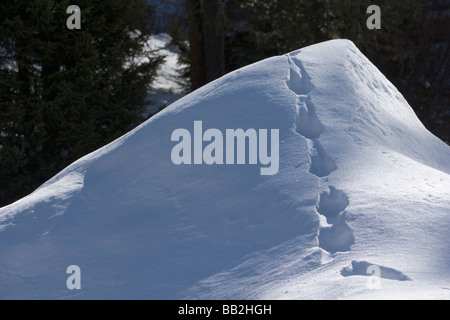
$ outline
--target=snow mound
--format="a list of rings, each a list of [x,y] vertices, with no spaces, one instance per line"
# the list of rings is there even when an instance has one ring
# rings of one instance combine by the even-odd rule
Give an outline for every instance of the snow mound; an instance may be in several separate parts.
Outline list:
[[[229,74],[183,98],[123,137],[74,163],[28,197],[0,210],[0,298],[83,299],[356,299],[450,298],[450,245],[445,240],[450,231],[450,148],[426,130],[400,93],[350,41],[334,40],[262,61]],[[225,133],[229,130],[279,130],[279,173],[265,176],[260,174],[260,166],[247,163],[236,165],[174,164],[170,156],[176,143],[171,139],[174,131],[180,129],[193,135],[192,163],[198,161],[196,149],[220,144],[212,139],[198,140],[194,124],[200,122],[209,133]],[[81,270],[81,290],[68,290],[66,268],[76,264]],[[245,159],[252,157],[250,146]]]

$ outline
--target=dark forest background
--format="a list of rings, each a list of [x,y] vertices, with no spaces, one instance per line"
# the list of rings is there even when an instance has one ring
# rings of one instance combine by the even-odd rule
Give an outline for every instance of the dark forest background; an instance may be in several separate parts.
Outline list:
[[[121,136],[145,120],[143,115],[149,88],[164,57],[145,46],[151,34],[167,32],[181,51],[180,63],[189,67],[180,69],[180,77],[185,80],[187,93],[231,71],[265,58],[286,53],[318,42],[340,38],[351,39],[403,94],[426,127],[445,142],[450,143],[449,70],[450,0],[402,0],[398,1],[306,0],[89,0],[1,0],[0,5],[0,206],[6,205],[28,194],[72,162]],[[70,15],[65,11],[71,4],[81,7],[81,30],[67,30],[66,21]],[[369,16],[367,9],[371,4],[381,7],[381,30],[369,30],[365,24]]]

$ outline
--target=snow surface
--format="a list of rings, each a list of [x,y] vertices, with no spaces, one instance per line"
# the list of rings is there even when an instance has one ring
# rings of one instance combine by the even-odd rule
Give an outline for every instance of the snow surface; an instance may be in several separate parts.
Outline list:
[[[45,299],[450,299],[450,245],[447,239],[450,232],[450,148],[426,130],[400,93],[350,41],[336,40],[315,45],[286,55],[265,60],[234,72],[181,99],[125,136],[74,163],[29,196],[0,210],[0,298]],[[203,121],[204,128],[229,129],[280,129],[280,170],[276,176],[261,176],[258,165],[174,165],[171,160],[171,133],[178,128],[193,130],[194,121]],[[68,291],[66,268],[77,264],[81,270],[81,290]]]

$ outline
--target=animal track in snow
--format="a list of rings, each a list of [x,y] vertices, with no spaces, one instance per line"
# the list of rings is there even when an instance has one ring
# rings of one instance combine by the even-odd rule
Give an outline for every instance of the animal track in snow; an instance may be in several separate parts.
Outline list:
[[[338,190],[334,187],[330,187],[330,192],[323,192],[320,196],[319,201],[317,205],[317,211],[322,215],[328,218],[334,218],[338,216],[340,212],[342,212],[347,208],[349,204],[349,200],[346,194],[342,191]]]
[[[314,140],[316,141],[312,141],[312,146],[310,141],[308,141],[310,156],[311,159],[310,172],[320,178],[325,177],[332,173],[332,172],[337,170],[337,166],[335,162],[326,152],[318,140]]]
[[[346,214],[344,213],[337,218],[335,223],[332,226],[322,227],[319,232],[319,246],[326,251],[333,254],[337,252],[345,252],[350,251],[351,246],[354,244],[354,237],[353,232],[346,222]]]
[[[351,267],[346,267],[341,270],[341,275],[345,277],[356,276],[373,276],[373,272],[369,272],[375,267],[381,272],[377,276],[380,278],[392,280],[403,281],[412,281],[412,279],[398,270],[379,265],[372,264],[366,261],[352,261]]]
[[[296,130],[298,133],[306,138],[311,140],[319,138],[324,131],[324,127],[317,117],[314,104],[311,101],[309,97],[299,97],[298,106],[298,115],[296,123],[297,128]]]
[[[288,56],[290,68],[287,86],[291,91],[297,95],[297,108],[298,112],[296,122],[296,132],[307,140],[310,159],[310,164],[309,172],[319,178],[325,178],[338,169],[336,162],[328,155],[319,140],[325,128],[318,118],[316,113],[316,109],[311,99],[310,94],[314,87],[309,76],[300,61],[292,56]],[[347,223],[345,210],[349,204],[349,199],[345,193],[330,186],[330,193],[324,192],[320,195],[316,208],[319,214],[326,217],[328,221],[332,219],[335,222],[331,225],[326,225],[321,227],[318,235],[319,247],[330,253],[343,252],[349,251],[354,242],[353,232]]]
[[[297,95],[297,103],[298,113],[296,123],[296,131],[307,140],[309,149],[310,161],[310,172],[318,177],[326,177],[333,171],[337,170],[337,166],[334,160],[326,153],[319,140],[320,136],[325,130],[324,126],[317,117],[315,107],[311,100],[310,93],[314,87],[309,76],[306,72],[301,62],[297,58],[289,57],[290,72],[287,84],[289,89]]]
[[[325,191],[319,196],[319,200],[316,206],[317,212],[326,218],[328,223],[334,223],[330,226],[323,226],[319,232],[319,247],[331,253],[351,251],[349,250],[354,243],[354,237],[353,232],[346,221],[346,214],[345,210],[349,204],[349,200],[346,194],[342,191],[330,186],[330,192]]]
[[[314,88],[310,78],[308,74],[304,71],[304,67],[300,61],[294,57],[289,57],[289,63],[291,67],[290,72],[289,79],[287,83],[289,89],[299,96],[304,96],[309,94]]]

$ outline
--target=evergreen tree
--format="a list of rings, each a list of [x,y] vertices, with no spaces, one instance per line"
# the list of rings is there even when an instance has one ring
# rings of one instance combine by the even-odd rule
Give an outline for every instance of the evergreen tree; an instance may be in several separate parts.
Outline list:
[[[229,3],[230,21],[232,21],[232,35],[227,38],[227,69],[235,69],[247,64],[261,60],[268,57],[283,54],[317,42],[327,40],[326,34],[323,30],[323,17],[325,13],[327,0],[310,1],[306,0],[251,0],[243,2],[234,0]]]
[[[445,141],[450,142],[450,132],[447,124],[450,119],[450,112],[448,108],[449,96],[449,42],[450,26],[448,17],[450,10],[450,0],[427,1],[423,0],[379,1],[381,12],[381,30],[369,30],[366,24],[368,17],[367,8],[375,3],[370,0],[355,1],[351,0],[253,0],[245,1],[229,0],[228,4],[232,28],[227,32],[226,47],[226,56],[227,70],[233,70],[268,57],[282,54],[323,41],[334,39],[350,39],[394,84],[404,95],[416,112],[423,123],[434,133]]]
[[[146,5],[144,0],[76,1],[81,10],[81,30],[70,30],[65,26],[70,14],[65,12],[71,3],[67,0],[5,0],[0,5],[0,205],[4,205],[28,193],[73,161],[115,139],[140,123],[147,91],[162,57],[147,51],[145,45],[151,30],[151,8]]]
[[[370,0],[363,0],[356,3],[350,0],[340,0],[340,6],[333,8],[341,18],[335,22],[338,37],[351,39],[371,61],[375,63],[403,94],[414,109],[420,119],[428,129],[445,141],[450,142],[450,133],[447,125],[450,115],[448,109],[450,84],[449,80],[449,45],[448,37],[450,30],[448,15],[450,11],[450,1],[446,0],[429,1],[405,0],[393,2],[382,1],[380,5],[382,16],[382,29],[371,31],[364,26],[368,15],[363,14],[372,3]]]

